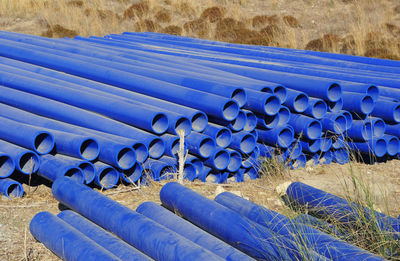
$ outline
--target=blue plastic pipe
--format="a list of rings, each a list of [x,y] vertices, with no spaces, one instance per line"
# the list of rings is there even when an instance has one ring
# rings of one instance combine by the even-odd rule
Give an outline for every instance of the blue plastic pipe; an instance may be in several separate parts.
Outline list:
[[[303,151],[307,153],[314,154],[320,151],[322,143],[322,139],[318,139],[314,140],[303,140],[298,142],[301,144],[302,150]]]
[[[296,135],[299,136],[307,138],[313,140],[320,138],[322,134],[322,126],[320,122],[319,121],[307,116],[299,114],[296,114],[292,113],[288,124],[292,126],[294,130]]]
[[[16,169],[22,174],[29,175],[36,172],[39,168],[41,161],[39,157],[35,152],[2,140],[0,140],[0,150],[4,155],[4,151],[8,155],[14,160]],[[6,164],[10,164],[10,162],[6,160]],[[9,165],[5,165],[9,167]]]
[[[257,118],[255,114],[251,111],[247,110],[243,110],[246,114],[246,123],[243,129],[245,131],[250,132],[254,130],[257,126]],[[279,110],[278,113],[280,112]]]
[[[382,119],[375,117],[369,117],[365,119],[367,120],[365,121],[371,122],[371,123],[373,127],[373,137],[377,137],[378,138],[382,137],[385,133],[386,129],[386,124]]]
[[[0,139],[6,140],[15,144],[32,150],[41,155],[49,153],[54,147],[54,138],[52,134],[39,128],[30,125],[24,124],[2,117],[0,117],[0,121],[3,123],[0,126]]]
[[[78,183],[68,178],[57,179],[53,184],[52,188],[53,196],[63,204],[100,226],[114,234],[143,253],[154,259],[161,260],[222,260],[221,258],[195,244],[172,231],[162,226],[140,214],[116,202],[84,185]],[[83,197],[86,200],[77,200]],[[144,232],[147,236],[142,236]]]
[[[326,217],[332,218],[342,222],[346,222],[358,220],[365,218],[369,220],[373,219],[382,230],[389,231],[400,232],[400,221],[397,219],[372,210],[366,207],[355,204],[335,195],[323,191],[300,182],[292,182],[285,192],[289,200],[295,204],[299,204],[308,208],[313,213]],[[364,217],[360,217],[361,214]]]
[[[238,152],[234,150],[228,149],[227,151],[229,152],[230,156],[230,160],[228,165],[226,168],[227,171],[232,173],[238,171],[242,164],[243,159],[242,155]],[[257,146],[256,147],[257,149]],[[256,149],[255,150],[256,152]]]
[[[120,259],[99,245],[79,231],[58,217],[48,212],[40,212],[34,216],[30,223],[29,228],[32,235],[60,258],[64,260],[69,260],[73,261],[84,260],[92,261],[99,260],[114,260],[116,261]]]
[[[257,127],[261,128],[259,129],[270,130],[274,128],[280,124],[280,115],[279,113],[277,114],[272,116],[268,115],[262,115],[258,114],[257,117]]]
[[[242,131],[241,132],[233,133],[232,136],[232,141],[229,147],[229,148],[240,151],[242,153],[247,154],[253,151],[256,145],[256,139],[254,135],[248,132]]]
[[[306,155],[303,153],[301,153],[298,157],[290,162],[290,167],[293,169],[304,168],[306,166],[307,160]]]
[[[349,147],[357,153],[361,153],[361,154],[374,156],[379,157],[379,158],[384,156],[387,152],[387,144],[385,139],[383,138],[372,138],[374,139],[367,141],[369,142],[350,142],[348,143]]]
[[[386,135],[388,134],[384,135],[383,136],[383,140],[384,138],[387,144],[387,153],[389,156],[393,156],[397,155],[400,151],[400,142],[398,137],[391,135]]]
[[[341,111],[343,108],[343,100],[341,97],[338,101],[334,102],[328,102],[328,111],[333,113],[337,113]]]
[[[278,118],[278,126],[285,125],[289,122],[291,115],[291,113],[289,109],[285,106],[281,106],[278,113],[279,117]]]
[[[346,138],[347,138],[353,141],[366,141],[370,140],[374,136],[373,133],[373,123],[367,120],[353,120],[353,124],[352,124],[351,128],[346,131]]]
[[[47,154],[49,155],[42,155],[40,158],[41,161],[40,166],[37,172],[38,175],[48,180],[53,182],[57,179],[65,176],[70,177],[77,182],[84,183],[85,179],[84,173],[80,168],[72,166],[67,162],[61,159],[54,156]]]
[[[153,260],[128,244],[106,231],[102,228],[73,211],[69,210],[64,210],[56,216],[67,223],[105,249],[112,253],[116,256],[122,260],[138,261],[143,260]]]
[[[217,148],[214,152],[212,156],[208,158],[204,161],[204,165],[220,171],[225,170],[228,166],[230,162],[230,153],[226,150],[222,148]]]
[[[129,183],[127,184],[132,184],[136,182],[142,177],[144,169],[143,168],[141,163],[137,162],[133,167],[127,170],[120,172],[120,179],[124,182]]]
[[[89,79],[112,85],[137,92],[157,98],[161,98],[176,103],[201,110],[210,115],[217,117],[221,117],[227,120],[232,120],[236,118],[239,108],[238,104],[233,100],[195,90],[158,80],[114,69],[108,67],[53,54],[49,54],[44,51],[31,50],[34,46],[6,40],[0,40],[0,54],[6,57],[38,65]]]
[[[16,198],[20,198],[23,196],[24,192],[23,186],[18,182],[12,179],[8,178],[1,178],[0,181],[0,195],[4,195],[6,197],[10,199]]]
[[[376,101],[375,106],[371,114],[373,116],[381,118],[386,122],[391,123],[400,123],[400,104],[399,102],[395,102],[379,99]]]
[[[294,260],[299,256],[294,247],[290,242],[282,239],[266,228],[253,222],[231,210],[175,182],[170,182],[163,186],[160,192],[160,198],[163,205],[169,209],[177,212],[190,222],[248,255],[257,259],[290,260]]]
[[[198,177],[203,171],[204,166],[203,161],[199,158],[190,154],[187,154],[186,157],[186,161],[190,163],[194,166],[196,173],[196,177]]]
[[[293,142],[294,138],[294,134],[293,130],[286,125],[281,125],[283,126],[278,126],[278,127],[271,130],[258,130],[258,134],[259,136],[258,140],[263,143],[266,144],[273,146],[278,146],[282,148],[286,148],[290,146]]]
[[[108,189],[112,188],[116,186],[120,178],[120,175],[118,171],[112,167],[99,161],[98,161],[94,163],[94,164],[96,171],[95,181],[94,179],[95,184],[102,188],[107,189]]]
[[[153,144],[154,148],[153,157],[161,157],[164,152],[164,143],[156,136],[144,131],[123,123],[110,119],[106,117],[65,104],[38,96],[29,94],[0,86],[0,102],[16,107],[20,109],[29,111],[36,114],[58,120],[95,130],[113,134],[135,140],[139,140],[148,146],[150,148]]]
[[[161,206],[153,202],[145,202],[137,207],[136,211],[141,214],[170,229],[219,256],[227,260],[255,260],[215,237],[187,221]]]
[[[258,158],[260,154],[260,149],[258,145],[257,144],[255,148],[250,154],[246,154],[241,157],[241,163],[239,166],[239,167],[248,168],[252,167],[257,161]]]
[[[220,148],[225,148],[230,145],[230,144],[232,140],[232,131],[229,129],[223,126],[211,123],[210,122],[204,130],[203,133],[209,136],[215,140],[217,146],[222,147]]]
[[[2,152],[0,152],[0,178],[6,178],[10,176],[14,171],[15,170],[16,166],[15,162],[11,156]]]
[[[169,178],[171,173],[176,173],[176,168],[174,162],[173,164],[169,163],[166,163],[162,161],[152,159],[148,159],[143,165],[145,169],[146,170],[150,170],[149,174],[154,181],[160,181],[160,180]]]
[[[335,134],[339,134],[339,135],[346,131],[347,127],[347,121],[345,116],[341,113],[338,113],[328,112],[325,117],[321,119],[321,121],[322,127],[324,132],[332,132]]]
[[[310,97],[309,98],[309,105],[303,114],[307,116],[314,117],[312,118],[318,119],[322,119],[326,114],[328,109],[327,105],[325,101],[321,99]]]
[[[348,111],[344,110],[342,110],[338,113],[341,113],[344,117],[345,115],[346,121],[346,131],[350,129],[352,126],[353,122],[353,118],[352,114]]]
[[[59,154],[55,154],[54,156],[58,159],[64,161],[74,167],[77,167],[82,170],[85,178],[84,184],[89,184],[93,182],[95,178],[96,174],[96,170],[94,164],[88,161],[83,160]]]
[[[353,114],[360,115],[368,115],[373,111],[375,106],[375,102],[373,98],[370,96],[366,94],[361,94],[350,92],[343,92],[343,109],[352,112]]]
[[[200,133],[192,132],[192,133],[188,135],[185,139],[186,144],[189,151],[191,153],[197,156],[199,156],[203,158],[208,158],[212,156],[216,148],[216,144],[215,140],[208,136]]]
[[[345,164],[349,162],[350,155],[349,154],[349,149],[347,148],[339,148],[341,149],[337,149],[333,152],[334,160],[334,161],[340,164]]]
[[[302,113],[306,111],[309,106],[309,98],[307,94],[303,92],[295,90],[289,89],[287,89],[287,98],[285,102],[282,104],[284,105],[293,111],[297,113]]]

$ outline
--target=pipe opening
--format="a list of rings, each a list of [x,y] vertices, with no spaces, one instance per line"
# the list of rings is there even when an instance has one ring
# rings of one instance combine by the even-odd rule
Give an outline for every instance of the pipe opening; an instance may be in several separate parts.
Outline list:
[[[327,98],[332,102],[336,102],[342,98],[342,89],[340,85],[335,83],[331,85],[330,85],[327,90]]]
[[[365,140],[370,140],[368,139],[372,138],[373,134],[373,126],[371,122],[364,122],[363,126],[362,127],[362,136],[364,139]]]
[[[386,129],[386,125],[384,121],[380,119],[376,119],[373,124],[373,136],[378,137],[382,137],[384,134]]]
[[[30,152],[25,152],[27,153],[23,153],[18,162],[18,169],[24,174],[31,174],[37,171],[39,167],[40,163],[40,160],[38,156],[34,153]]]
[[[70,177],[74,180],[80,183],[84,183],[84,175],[81,169],[80,169],[76,167],[72,167],[72,168],[67,169],[64,174],[65,177]]]
[[[98,181],[101,186],[106,189],[114,187],[117,183],[119,179],[119,174],[114,168],[110,167],[106,167],[102,169],[98,175]]]
[[[235,131],[239,131],[243,130],[244,127],[247,121],[246,113],[244,111],[240,110],[237,117],[232,121],[231,120],[230,127]]]
[[[266,86],[262,88],[261,91],[262,92],[272,94],[274,94],[274,91],[269,87]]]
[[[40,154],[46,154],[53,150],[54,146],[54,138],[50,133],[46,132],[42,132],[36,136],[34,142],[35,151]]]
[[[202,161],[199,159],[192,159],[190,163],[195,167],[196,171],[196,176],[198,176],[203,170],[204,165]]]
[[[234,120],[237,116],[239,112],[239,105],[234,101],[233,100],[226,102],[226,104],[224,106],[222,111],[223,117],[225,120],[230,121]]]
[[[340,164],[344,164],[349,162],[349,155],[346,149],[342,148],[344,149],[339,149],[334,152],[334,158],[336,162]]]
[[[281,104],[282,104],[286,101],[287,95],[287,89],[285,87],[281,86],[276,86],[273,93],[279,98]]]
[[[280,108],[281,104],[281,103],[278,97],[276,96],[271,96],[267,98],[265,102],[264,109],[265,113],[269,115],[273,115],[277,114]]]
[[[170,147],[171,152],[173,155],[177,155],[179,151],[180,144],[180,140],[181,139],[178,138],[174,139],[171,145],[171,149]]]
[[[215,149],[215,142],[210,138],[204,138],[200,143],[199,148],[200,156],[205,157],[203,158],[207,158],[209,157],[214,153]]]
[[[21,198],[23,195],[24,191],[22,185],[21,185],[17,183],[13,183],[9,185],[6,191],[5,196],[11,198]]]
[[[94,180],[95,176],[95,169],[94,165],[88,162],[83,162],[78,165],[78,166],[82,171],[84,175],[85,180],[85,184],[89,184]]]
[[[86,160],[92,161],[92,160],[96,159],[99,153],[99,147],[98,142],[93,139],[89,138],[85,140],[84,140],[81,145],[80,148],[80,153],[82,158]]]
[[[332,140],[327,138],[323,138],[321,139],[321,143],[320,147],[322,152],[327,152],[332,146]]]
[[[302,154],[297,158],[295,159],[292,165],[292,167],[296,169],[299,168],[304,168],[306,166],[306,162],[307,160],[305,155],[303,154]]]
[[[298,95],[297,96],[294,100],[293,107],[294,105],[294,110],[299,113],[301,113],[305,111],[309,105],[309,100],[307,95],[302,93]]]
[[[279,113],[279,118],[278,125],[284,125],[288,123],[290,119],[290,111],[287,107],[283,106],[281,106],[281,108],[279,110],[278,115]]]
[[[279,118],[280,116],[281,115],[277,114],[272,116],[269,115],[265,115],[263,119],[264,121],[264,126],[267,128],[271,129],[277,126],[279,122]]]
[[[215,167],[219,170],[227,169],[225,168],[228,166],[230,159],[230,154],[225,150],[219,150],[214,156],[214,161]]]
[[[191,133],[192,127],[191,122],[188,118],[184,117],[180,117],[176,122],[175,127],[175,134],[178,135],[179,135],[180,131],[182,131],[184,132],[184,136],[186,136]]]
[[[341,109],[342,111],[343,105],[343,100],[341,99],[337,100],[339,101],[333,102],[329,102],[329,106],[328,106],[330,111],[335,113],[340,111]]]
[[[396,123],[400,123],[400,104],[396,106],[393,111],[393,118]]]
[[[149,144],[149,156],[152,158],[159,158],[163,155],[165,150],[165,146],[164,142],[160,139],[158,138],[154,138]]]
[[[287,148],[288,147],[292,144],[294,138],[294,134],[293,131],[289,128],[284,128],[279,132],[278,137],[278,145],[283,148]]]
[[[286,154],[290,157],[288,158],[294,159],[298,158],[302,152],[302,147],[300,143],[298,142],[296,142],[289,146],[286,152]]]
[[[162,167],[159,174],[160,180],[168,180],[173,178],[175,176],[172,174],[176,172],[176,168],[174,166],[170,165],[167,164],[166,166]]]
[[[185,163],[183,173],[184,178],[190,180],[188,181],[193,181],[196,177],[196,168],[190,163]]]
[[[139,180],[141,177],[143,173],[143,168],[140,163],[136,163],[133,167],[127,170],[123,171],[122,175],[121,175],[124,181],[131,184]]]
[[[383,139],[379,139],[375,141],[373,150],[376,156],[378,157],[382,157],[386,154],[387,150],[387,145],[385,140]]]
[[[314,118],[320,119],[324,117],[326,115],[327,111],[327,105],[323,100],[319,100],[315,102],[312,108],[312,113]]]
[[[254,130],[256,128],[257,124],[257,118],[255,114],[250,111],[248,111],[247,113],[246,111],[246,116],[247,120],[245,125],[243,129],[245,131],[250,132]]]
[[[312,140],[316,139],[321,137],[322,133],[322,126],[320,122],[315,120],[310,123],[309,124],[306,131],[307,137]]]
[[[387,140],[387,153],[391,156],[395,156],[398,152],[399,154],[399,139],[395,137],[391,137],[391,138]]]
[[[131,147],[135,150],[136,154],[136,159],[139,163],[143,163],[148,157],[149,153],[147,147],[142,143],[138,143],[140,142],[136,143]]]
[[[169,120],[167,116],[166,115],[162,113],[159,113],[155,115],[152,121],[152,130],[157,134],[161,134],[165,132],[168,128],[169,124]]]
[[[374,85],[372,85],[368,87],[367,92],[368,95],[371,96],[374,101],[377,101],[380,95],[380,92],[378,87]]]
[[[334,130],[336,134],[341,134],[346,130],[347,124],[346,119],[343,115],[339,115],[335,118],[334,123]]]
[[[319,151],[321,148],[321,139],[317,139],[315,140],[309,141],[308,144],[309,149],[311,153],[315,153]]]
[[[136,154],[134,150],[128,147],[126,147],[119,151],[119,152],[117,156],[117,161],[118,167],[124,170],[131,168],[135,163],[136,161]]]
[[[0,176],[1,178],[5,178],[9,176],[13,173],[15,169],[15,165],[14,161],[10,156],[4,155],[0,155]]]
[[[197,132],[202,132],[206,127],[208,123],[208,120],[207,115],[202,112],[198,112],[194,114],[191,120],[192,124],[192,129]]]
[[[348,111],[342,111],[342,115],[346,118],[346,128],[347,130],[351,128],[353,123],[353,118],[352,114]]]
[[[253,151],[256,145],[256,141],[254,136],[251,134],[247,134],[245,135],[244,135],[240,143],[240,149],[242,152],[247,154]]]
[[[230,161],[227,167],[227,170],[231,172],[235,172],[235,171],[239,170],[240,167],[242,163],[242,156],[237,152],[233,152],[233,150],[230,154]]]
[[[247,95],[245,90],[240,88],[234,90],[231,96],[231,99],[235,100],[238,103],[239,107],[243,107],[246,104],[247,100]]]
[[[232,138],[232,133],[229,129],[225,128],[222,128],[217,132],[216,137],[216,144],[220,147],[224,148],[230,145]]]
[[[372,97],[368,95],[366,95],[361,101],[361,112],[367,115],[369,114],[373,111],[375,103]]]

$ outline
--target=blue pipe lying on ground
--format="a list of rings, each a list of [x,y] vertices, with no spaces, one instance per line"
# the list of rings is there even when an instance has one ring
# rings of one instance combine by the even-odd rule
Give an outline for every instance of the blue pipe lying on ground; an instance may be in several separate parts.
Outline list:
[[[52,186],[52,191],[55,198],[63,204],[100,226],[116,235],[126,242],[145,254],[154,259],[161,260],[222,260],[222,259],[172,231],[162,226],[140,214],[118,203],[84,185],[80,184],[69,178],[60,178],[55,181]],[[146,237],[142,237],[144,231],[146,231]],[[84,197],[86,200],[79,200]]]
[[[23,196],[24,192],[23,186],[18,182],[12,179],[8,178],[1,178],[0,181],[0,195],[4,195],[6,197],[10,199],[15,198],[20,198]]]
[[[0,150],[0,178],[6,178],[10,176],[14,171],[16,167],[15,161],[14,160],[10,155],[3,153]]]
[[[12,158],[15,163],[16,168],[21,174],[29,175],[36,172],[41,164],[41,161],[39,157],[35,152],[2,140],[0,140],[0,151],[6,152]],[[7,159],[6,157],[2,160]]]

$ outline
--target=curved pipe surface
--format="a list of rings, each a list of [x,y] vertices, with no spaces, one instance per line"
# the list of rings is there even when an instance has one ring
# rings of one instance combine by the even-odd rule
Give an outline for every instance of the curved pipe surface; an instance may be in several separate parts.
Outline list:
[[[18,182],[9,178],[3,178],[1,179],[0,180],[0,195],[4,195],[6,197],[10,199],[16,198],[20,198],[23,196],[24,192],[23,186]]]

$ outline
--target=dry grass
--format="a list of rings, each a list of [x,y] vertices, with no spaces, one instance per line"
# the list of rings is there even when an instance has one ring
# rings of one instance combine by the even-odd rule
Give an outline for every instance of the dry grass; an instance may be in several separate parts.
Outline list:
[[[78,34],[84,36],[95,35],[100,36],[111,33],[120,33],[126,31],[150,31],[212,39],[235,43],[256,44],[342,53],[394,59],[400,59],[400,6],[397,0],[324,0],[320,1],[310,0],[291,1],[285,0],[264,1],[260,0],[248,1],[240,0],[202,0],[198,1],[180,0],[166,0],[162,1],[146,0],[141,1],[125,0],[94,0],[90,1],[74,0],[0,0],[0,29],[53,37],[72,37]]]

